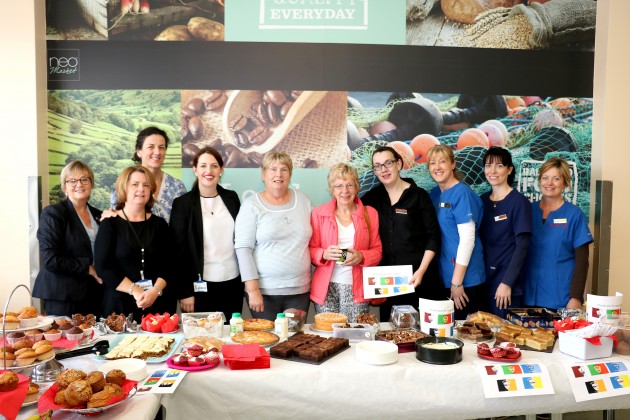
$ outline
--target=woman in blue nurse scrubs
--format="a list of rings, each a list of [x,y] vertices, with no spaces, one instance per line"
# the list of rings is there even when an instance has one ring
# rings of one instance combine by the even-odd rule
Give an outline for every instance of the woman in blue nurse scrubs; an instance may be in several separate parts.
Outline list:
[[[439,185],[430,191],[430,197],[436,210],[441,232],[441,249],[439,259],[440,275],[455,305],[454,319],[465,319],[468,314],[478,311],[480,301],[483,297],[483,285],[485,278],[482,244],[476,232],[482,221],[483,209],[480,197],[468,186],[459,180],[456,172],[454,155],[450,146],[438,145],[430,149],[427,156],[427,166],[432,177]]]
[[[525,305],[554,309],[563,308],[581,308],[588,269],[589,245],[593,241],[585,215],[578,207],[564,200],[562,194],[563,190],[571,184],[571,175],[568,163],[562,159],[554,157],[547,160],[540,168],[538,178],[543,199],[532,204],[532,237],[527,261],[525,265],[525,288],[524,301]]]
[[[485,178],[493,189],[481,196],[483,204],[483,220],[479,229],[479,235],[483,245],[486,279],[485,294],[481,309],[506,319],[507,307],[522,307],[523,287],[522,269],[528,252],[531,233],[531,204],[525,196],[512,188],[515,172],[510,151],[500,147],[490,147],[483,157]]]

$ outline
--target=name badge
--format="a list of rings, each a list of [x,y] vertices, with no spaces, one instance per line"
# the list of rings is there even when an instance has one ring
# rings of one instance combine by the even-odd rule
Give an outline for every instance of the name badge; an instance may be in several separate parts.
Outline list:
[[[405,209],[400,209],[396,208],[395,211],[396,214],[400,214],[407,215],[408,213],[409,212]]]
[[[553,224],[566,224],[568,223],[566,218],[563,218],[559,219],[553,219]]]
[[[506,220],[508,219],[507,215],[506,214],[502,214],[502,215],[495,216],[494,219],[495,222]]]
[[[198,280],[194,282],[194,292],[199,293],[203,293],[208,292],[207,284],[206,282],[201,280]]]
[[[439,207],[444,208],[450,208],[451,206],[451,204],[447,202],[440,202],[439,205]]]
[[[152,281],[149,279],[144,279],[134,283],[145,291],[153,287]]]

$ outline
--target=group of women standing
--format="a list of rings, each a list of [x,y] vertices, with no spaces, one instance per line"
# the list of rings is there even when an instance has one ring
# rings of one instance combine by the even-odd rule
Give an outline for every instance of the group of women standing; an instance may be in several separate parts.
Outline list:
[[[437,145],[428,153],[427,166],[437,186],[429,193],[401,174],[404,159],[391,147],[378,147],[372,154],[373,171],[381,183],[359,199],[360,184],[356,170],[344,162],[331,167],[327,181],[332,200],[314,209],[307,195],[291,187],[292,160],[285,152],[268,152],[262,162],[263,191],[248,196],[242,205],[236,193],[219,186],[224,164],[221,154],[209,146],[199,150],[193,160],[194,186],[186,193],[182,183],[161,171],[169,139],[163,131],[151,126],[139,133],[134,158],[142,165],[126,168],[116,182],[111,209],[101,213],[87,203],[95,179],[90,167],[77,160],[62,170],[61,180],[67,199],[43,210],[38,234],[43,263],[32,295],[43,299],[47,314],[68,315],[75,313],[133,313],[137,321],[146,312],[175,312],[178,300],[183,312],[202,311],[240,312],[244,295],[253,316],[274,320],[276,314],[290,308],[307,311],[312,300],[317,312],[341,312],[353,320],[356,314],[369,312],[369,303],[380,304],[381,319],[387,321],[392,305],[407,304],[417,306],[419,297],[437,300],[452,298],[456,308],[455,319],[464,319],[467,313],[483,309],[502,315],[509,306],[575,307],[581,305],[588,264],[588,245],[592,240],[582,211],[562,199],[562,190],[571,183],[567,163],[552,157],[540,169],[542,200],[533,204],[511,187],[515,170],[508,150],[491,147],[484,157],[484,171],[492,190],[480,197],[459,179],[452,149]],[[412,265],[414,293],[393,297],[381,302],[366,300],[363,294],[362,266]]]

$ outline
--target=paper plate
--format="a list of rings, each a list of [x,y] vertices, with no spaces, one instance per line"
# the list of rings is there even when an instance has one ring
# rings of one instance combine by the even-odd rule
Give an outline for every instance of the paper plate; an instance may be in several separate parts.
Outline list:
[[[98,367],[98,370],[105,375],[111,370],[116,369],[122,370],[130,380],[140,381],[147,376],[146,368],[146,364],[145,360],[128,358],[129,359],[120,359],[107,362]]]

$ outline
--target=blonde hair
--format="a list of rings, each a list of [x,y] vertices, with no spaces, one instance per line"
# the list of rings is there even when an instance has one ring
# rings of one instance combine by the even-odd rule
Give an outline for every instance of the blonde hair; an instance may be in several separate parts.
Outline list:
[[[270,167],[273,162],[278,162],[288,167],[290,176],[292,175],[293,165],[290,155],[285,152],[272,151],[265,154],[262,163],[262,171],[266,171]]]
[[[350,177],[357,188],[357,191],[360,187],[360,182],[359,184],[358,173],[354,167],[345,163],[337,163],[330,168],[327,179],[329,191],[332,195],[333,189],[333,182],[337,179],[343,179],[346,175]]]
[[[150,171],[146,168],[142,166],[132,166],[125,169],[119,176],[116,181],[115,187],[116,201],[117,199],[116,207],[117,211],[123,208],[127,199],[128,185],[130,179],[133,173],[141,173],[145,175],[149,184],[150,191],[150,195],[149,199],[145,205],[145,211],[149,213],[155,202],[154,195],[157,188],[155,181]]]
[[[430,163],[433,159],[435,155],[440,154],[449,160],[452,165],[456,163],[453,151],[450,147],[442,144],[431,147],[427,154],[426,165],[428,169]],[[463,180],[462,179],[456,167],[453,170],[453,176],[459,181]]]
[[[564,159],[557,157],[551,157],[541,165],[538,174],[538,180],[540,184],[542,178],[542,174],[553,168],[557,168],[560,174],[564,181],[566,187],[571,187],[571,172],[570,168],[568,164]]]
[[[69,176],[76,173],[83,172],[87,172],[91,182],[92,186],[94,185],[94,174],[90,166],[83,162],[79,160],[75,160],[66,165],[62,170],[60,175],[61,187],[62,191],[66,193],[66,182]]]

